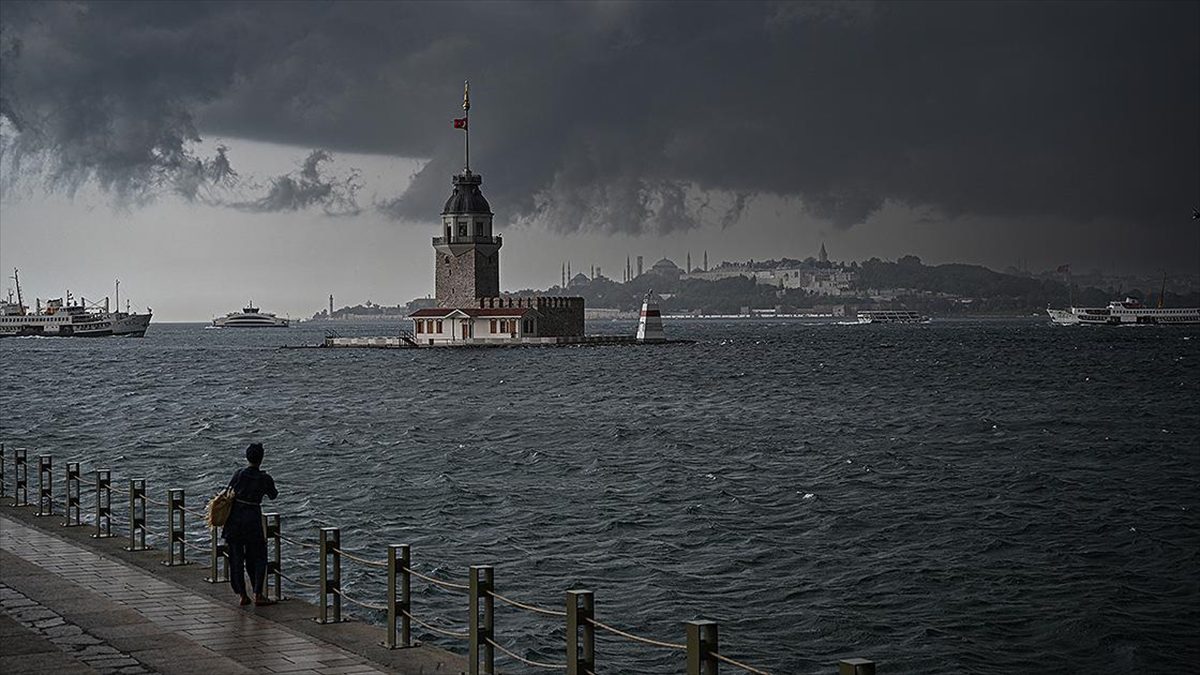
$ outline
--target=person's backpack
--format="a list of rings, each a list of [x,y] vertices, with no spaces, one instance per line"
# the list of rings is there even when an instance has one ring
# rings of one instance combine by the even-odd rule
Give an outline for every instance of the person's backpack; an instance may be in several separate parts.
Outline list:
[[[223,526],[228,519],[235,497],[235,493],[233,487],[226,487],[211,498],[207,505],[205,516],[205,521],[209,527],[214,528]]]

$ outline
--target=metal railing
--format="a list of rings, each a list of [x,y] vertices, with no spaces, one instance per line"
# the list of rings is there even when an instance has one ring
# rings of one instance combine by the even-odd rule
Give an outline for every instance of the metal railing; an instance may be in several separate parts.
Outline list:
[[[73,527],[82,525],[80,467],[79,462],[68,462],[66,466],[65,487],[66,502],[64,509],[66,520],[62,523],[64,527]]]
[[[38,456],[38,509],[35,515],[41,517],[53,515],[53,504],[52,489],[53,485],[52,468],[53,464],[51,455],[42,454]]]
[[[414,647],[413,624],[437,635],[466,642],[469,675],[494,674],[497,653],[531,668],[564,671],[570,675],[595,674],[598,662],[595,640],[597,631],[649,647],[683,652],[687,675],[717,675],[721,663],[755,675],[767,673],[719,652],[718,623],[710,620],[683,621],[686,642],[671,642],[641,636],[599,621],[595,615],[595,594],[589,590],[566,590],[564,609],[548,608],[514,599],[498,593],[493,565],[470,565],[466,584],[415,571],[409,544],[388,544],[386,559],[375,560],[346,550],[338,527],[319,527],[317,544],[284,537],[280,513],[263,513],[262,523],[268,546],[267,572],[275,600],[283,600],[282,580],[317,593],[319,614],[313,620],[322,624],[343,622],[342,601],[386,616],[386,634],[381,646],[391,649]],[[168,566],[187,565],[187,549],[207,550],[209,557],[207,582],[229,582],[229,551],[216,528],[209,528],[208,547],[188,540],[186,513],[203,519],[205,513],[187,508],[184,488],[168,488],[166,502],[148,498],[144,479],[129,479],[127,493],[129,501],[128,551],[147,551],[148,516],[147,503],[164,507],[167,529],[160,534],[165,540]],[[495,602],[529,613],[562,621],[565,629],[564,661],[551,663],[521,656],[497,640]],[[442,592],[467,595],[465,630],[442,618],[414,616],[412,584],[414,578]],[[342,559],[386,573],[387,590],[384,604],[378,604],[348,595],[342,585]],[[95,538],[112,537],[112,481],[110,469],[95,470]],[[319,580],[314,584],[290,577],[283,570],[282,547],[284,541],[303,550],[316,550],[319,562]],[[66,527],[80,525],[80,463],[68,462],[66,472]],[[51,456],[39,455],[38,516],[49,515],[53,511]],[[28,506],[26,450],[14,448],[15,506]],[[838,663],[839,675],[875,675],[875,663],[862,659],[846,659]],[[4,477],[4,445],[0,443],[0,486]]]

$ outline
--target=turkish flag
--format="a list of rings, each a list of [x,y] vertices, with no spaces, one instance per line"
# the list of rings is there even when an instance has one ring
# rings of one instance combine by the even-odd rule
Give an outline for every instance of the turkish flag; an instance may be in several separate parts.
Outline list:
[[[459,129],[467,129],[467,118],[465,117],[463,118],[455,118],[453,121],[454,128]]]

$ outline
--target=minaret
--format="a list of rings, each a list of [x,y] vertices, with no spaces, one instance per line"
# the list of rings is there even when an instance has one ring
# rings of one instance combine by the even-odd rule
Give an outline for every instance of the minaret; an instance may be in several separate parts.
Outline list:
[[[703,264],[703,269],[706,273],[707,272],[709,271],[708,262],[707,252],[705,249],[704,253]]]
[[[564,262],[561,267],[561,279],[562,279],[560,287],[561,288],[565,289],[567,281],[566,263]]]
[[[435,292],[438,305],[442,307],[468,307],[477,305],[477,298],[499,296],[499,250],[502,245],[501,237],[493,235],[493,214],[487,201],[479,190],[483,178],[469,169],[469,144],[465,150],[463,172],[452,177],[453,190],[442,211],[443,236],[433,238],[433,245],[436,251]],[[455,128],[467,129],[467,117],[455,120]],[[470,107],[468,91],[465,85],[463,108],[465,113]]]
[[[690,254],[689,250],[686,257],[686,263],[687,269],[686,267],[685,273],[691,273],[692,269]]]
[[[333,296],[334,295],[330,294],[329,299],[329,306],[328,319],[333,319],[334,309],[334,301]]]
[[[822,243],[819,254],[819,261],[822,263],[828,263],[828,257],[824,243]]]

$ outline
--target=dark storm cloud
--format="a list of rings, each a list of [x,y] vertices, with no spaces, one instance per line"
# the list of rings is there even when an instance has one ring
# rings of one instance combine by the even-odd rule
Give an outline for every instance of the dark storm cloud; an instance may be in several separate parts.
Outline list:
[[[265,195],[251,201],[233,202],[229,205],[241,210],[257,212],[295,211],[319,206],[329,215],[355,215],[361,211],[355,196],[360,187],[358,173],[352,170],[347,177],[330,178],[324,175],[320,166],[331,160],[331,155],[323,150],[315,150],[310,153],[296,173],[279,176],[273,179]]]
[[[4,5],[0,111],[18,131],[7,155],[49,151],[55,176],[68,186],[90,177],[117,194],[134,194],[197,164],[190,143],[204,132],[339,150],[431,158],[407,191],[381,205],[393,216],[429,220],[447,196],[449,176],[461,168],[461,134],[450,129],[464,77],[473,79],[472,163],[485,177],[484,189],[503,220],[540,222],[559,230],[675,231],[703,222],[734,223],[753,196],[767,194],[799,199],[810,212],[842,227],[861,222],[888,201],[934,209],[948,215],[1048,216],[1068,221],[1163,223],[1193,205],[1200,182],[1198,3],[1108,3],[700,3],[488,4],[345,3]],[[289,185],[275,195],[284,206],[305,203]]]

